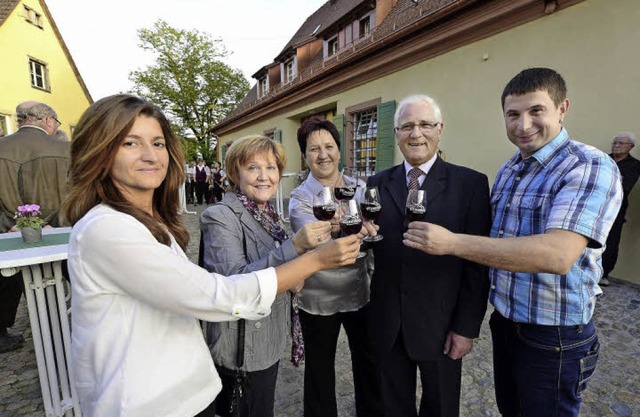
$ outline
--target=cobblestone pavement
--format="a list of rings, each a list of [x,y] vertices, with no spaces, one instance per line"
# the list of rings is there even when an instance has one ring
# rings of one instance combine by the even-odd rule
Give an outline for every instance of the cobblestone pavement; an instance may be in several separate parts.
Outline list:
[[[613,279],[612,284],[604,289],[605,293],[598,301],[594,317],[601,341],[601,352],[596,371],[584,396],[581,417],[617,416],[622,417],[640,416],[640,286]],[[17,351],[0,355],[0,417],[27,416],[44,416],[34,352],[24,297],[18,313],[16,325],[10,330],[14,333],[21,333],[26,339],[26,345]],[[464,360],[462,383],[461,416],[486,417],[499,416],[494,397],[492,376],[491,341],[487,320],[485,320],[480,337],[476,342],[472,353]],[[302,393],[304,366],[293,368],[285,351],[280,367],[276,398],[276,417],[302,417]],[[348,345],[343,332],[338,343],[338,352],[336,360],[336,392],[340,417],[355,416],[355,411]],[[192,259],[196,259],[198,233],[198,215],[185,214],[184,218],[193,239],[186,254]],[[196,211],[201,212],[204,206],[198,206]]]

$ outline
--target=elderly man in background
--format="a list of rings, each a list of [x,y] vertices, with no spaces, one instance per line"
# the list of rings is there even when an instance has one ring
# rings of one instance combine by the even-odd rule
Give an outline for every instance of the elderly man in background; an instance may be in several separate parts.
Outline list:
[[[622,179],[623,196],[621,208],[615,220],[607,239],[605,250],[602,257],[603,277],[599,283],[600,287],[609,285],[608,275],[614,268],[617,261],[619,245],[621,239],[622,227],[626,221],[625,217],[628,205],[628,198],[630,193],[640,176],[640,161],[630,155],[630,151],[635,147],[636,137],[632,132],[621,132],[613,138],[610,157],[614,159],[620,171]]]
[[[69,164],[69,142],[60,141],[54,135],[60,124],[55,111],[46,104],[35,102],[24,102],[16,107],[19,130],[13,134],[0,139],[0,216],[0,232],[17,231],[13,217],[19,206],[25,204],[40,204],[43,219],[51,226],[58,226],[60,222],[58,214],[66,189],[66,175]],[[24,342],[22,336],[10,336],[6,329],[13,325],[22,290],[20,272],[10,277],[0,278],[0,353],[11,351],[20,348]]]

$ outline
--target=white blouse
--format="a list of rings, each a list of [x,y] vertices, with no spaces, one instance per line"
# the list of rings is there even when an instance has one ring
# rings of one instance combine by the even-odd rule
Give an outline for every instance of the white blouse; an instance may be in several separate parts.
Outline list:
[[[171,247],[159,243],[144,225],[131,216],[117,211],[105,205],[98,205],[88,212],[73,228],[70,239],[68,264],[71,281],[72,366],[83,415],[90,417],[137,416],[193,416],[208,406],[222,387],[197,320],[224,321],[242,318],[256,320],[268,315],[276,294],[277,280],[274,268],[227,277],[206,271],[191,263],[172,237]]]

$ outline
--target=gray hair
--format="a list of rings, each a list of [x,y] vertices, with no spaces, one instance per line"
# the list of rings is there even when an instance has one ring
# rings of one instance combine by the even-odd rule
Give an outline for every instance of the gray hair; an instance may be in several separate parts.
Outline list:
[[[33,118],[38,120],[42,120],[51,117],[57,118],[56,112],[49,106],[43,103],[39,103],[34,105],[27,110],[26,114],[28,118]]]
[[[636,141],[636,135],[632,132],[619,132],[614,138],[614,139],[619,138],[627,138],[631,143],[631,144],[635,145]]]
[[[426,95],[413,95],[405,98],[401,100],[396,109],[394,117],[394,126],[398,127],[399,116],[406,106],[413,104],[425,103],[431,106],[434,112],[436,118],[436,122],[442,122],[442,115],[441,110],[439,106],[434,99]]]

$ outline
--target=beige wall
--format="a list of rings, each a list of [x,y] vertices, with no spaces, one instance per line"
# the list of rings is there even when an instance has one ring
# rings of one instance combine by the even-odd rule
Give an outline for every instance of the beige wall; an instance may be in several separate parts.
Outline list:
[[[640,95],[640,56],[637,52],[640,41],[640,3],[636,0],[588,0],[538,20],[456,50],[341,94],[243,130],[241,134],[259,132],[276,126],[283,130],[283,137],[290,160],[286,170],[297,171],[299,153],[295,140],[295,132],[299,125],[297,115],[335,101],[338,115],[347,107],[379,97],[385,102],[415,93],[429,94],[439,102],[443,111],[445,130],[441,145],[450,162],[468,166],[487,174],[492,181],[500,165],[517,150],[506,139],[500,104],[500,96],[506,82],[524,67],[547,66],[558,70],[567,81],[571,103],[565,123],[571,137],[609,152],[611,138],[619,131],[629,130],[640,134],[640,122],[638,102]],[[620,257],[613,276],[640,283],[638,255],[640,251],[640,190],[631,195],[628,222],[624,229]],[[402,156],[397,151],[394,159],[400,163]],[[634,152],[640,158],[640,144]]]

